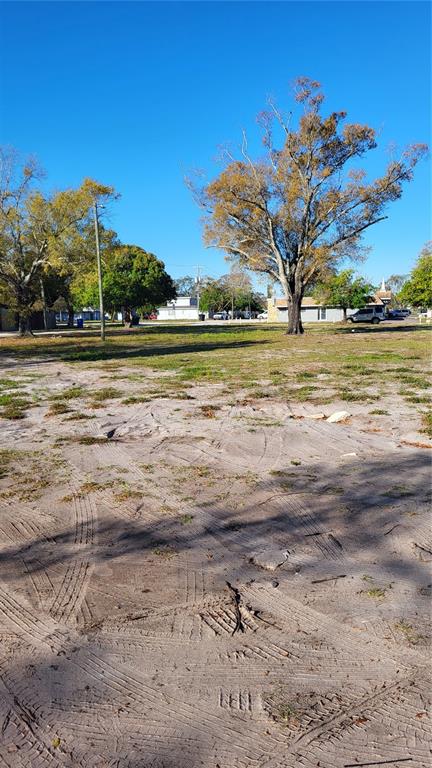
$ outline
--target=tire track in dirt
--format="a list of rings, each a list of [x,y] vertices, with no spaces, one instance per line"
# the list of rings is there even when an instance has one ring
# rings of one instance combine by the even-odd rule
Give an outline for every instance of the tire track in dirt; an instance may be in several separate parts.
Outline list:
[[[89,583],[94,567],[92,560],[92,555],[89,551],[93,544],[96,515],[95,505],[91,499],[80,495],[74,492],[73,497],[74,521],[75,528],[73,545],[72,562],[67,566],[60,584],[53,598],[50,608],[50,614],[58,620],[69,621],[75,617],[85,597],[86,590]]]
[[[78,639],[73,631],[66,634],[55,621],[37,616],[23,598],[18,598],[13,594],[8,594],[0,584],[0,610],[19,634],[24,634],[31,644],[46,645],[57,654],[64,654],[63,661],[84,675],[86,680],[107,690],[111,695],[124,697],[136,711],[144,713],[150,709],[159,722],[165,722],[168,716],[178,729],[180,725],[185,728],[198,739],[205,742],[209,739],[214,746],[214,738],[221,745],[230,746],[234,740],[237,749],[249,759],[254,760],[254,751],[271,754],[278,741],[268,735],[263,739],[259,728],[251,725],[252,735],[244,735],[242,725],[235,722],[219,713],[190,704],[181,699],[166,695],[155,687],[150,686],[148,680],[135,671],[122,665],[114,666],[87,647],[81,649],[79,653],[73,653],[73,641]]]
[[[198,523],[204,527],[206,535],[214,539],[218,545],[221,543],[232,551],[248,556],[257,546],[256,541],[258,534],[264,538],[268,531],[292,534],[285,521],[272,519],[271,523],[266,523],[264,518],[254,526],[253,541],[251,541],[251,535],[240,526],[237,531],[231,529],[208,509],[204,510],[188,502],[182,502],[180,496],[164,486],[161,481],[152,479],[151,483],[152,491],[157,490],[163,503],[176,509],[176,514],[190,514]],[[305,494],[288,494],[279,494],[280,501],[279,508],[283,505],[282,513],[288,512],[291,519],[298,528],[304,533],[314,534],[319,532],[319,526],[310,511],[310,506],[306,507],[300,500]],[[148,475],[139,468],[134,460],[128,456],[125,447],[117,445],[101,447],[106,457],[108,451],[109,461],[126,467],[144,481],[149,484]],[[310,542],[325,558],[341,560],[342,556],[341,548],[331,535],[326,534],[322,536],[313,536]],[[160,513],[156,511],[148,511],[146,505],[144,519],[153,522],[160,520]],[[159,473],[168,484],[171,479],[169,471]],[[243,512],[247,513],[249,507],[245,507]],[[302,541],[302,537],[298,537],[298,542]]]
[[[2,738],[4,750],[0,744],[0,758],[3,758],[3,764],[12,768],[19,766],[26,768],[47,768],[63,768],[72,764],[66,755],[59,755],[57,750],[51,745],[56,731],[49,734],[37,726],[37,713],[20,702],[16,694],[16,690],[12,689],[8,686],[0,669],[0,697],[4,703],[4,707],[7,711],[7,721],[3,720],[2,731]]]

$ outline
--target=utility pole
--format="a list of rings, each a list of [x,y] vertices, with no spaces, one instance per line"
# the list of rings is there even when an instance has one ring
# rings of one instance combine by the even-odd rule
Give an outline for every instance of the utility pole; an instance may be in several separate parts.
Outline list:
[[[196,268],[197,272],[197,275],[195,281],[196,285],[197,305],[197,313],[198,319],[199,321],[200,307],[200,295],[201,273],[201,266],[197,264]]]
[[[94,220],[95,228],[96,250],[98,274],[99,302],[101,329],[101,341],[105,341],[105,326],[104,309],[103,296],[102,273],[102,269],[100,251],[99,229],[98,212],[98,205],[95,199],[94,206]]]

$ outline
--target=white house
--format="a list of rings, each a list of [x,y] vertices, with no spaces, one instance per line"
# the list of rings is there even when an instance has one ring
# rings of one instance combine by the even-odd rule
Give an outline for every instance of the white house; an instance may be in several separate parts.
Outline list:
[[[198,306],[196,297],[177,297],[176,299],[169,302],[164,306],[158,308],[157,310],[158,320],[198,320]]]

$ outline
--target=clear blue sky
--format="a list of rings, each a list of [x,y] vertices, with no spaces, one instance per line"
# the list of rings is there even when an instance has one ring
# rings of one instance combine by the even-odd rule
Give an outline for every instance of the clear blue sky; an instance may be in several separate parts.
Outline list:
[[[154,2],[5,2],[0,5],[1,92],[0,142],[16,146],[22,153],[35,153],[46,170],[52,187],[77,185],[85,175],[115,186],[122,196],[113,213],[112,224],[124,242],[134,242],[157,254],[174,277],[193,272],[195,264],[203,265],[205,273],[216,276],[228,270],[222,253],[202,248],[199,213],[182,181],[184,172],[197,166],[215,172],[214,157],[221,142],[238,141],[243,127],[249,130],[253,142],[256,131],[255,117],[271,93],[284,106],[289,107],[289,82],[302,73],[321,81],[327,95],[327,109],[346,109],[350,120],[369,123],[380,130],[380,148],[373,153],[368,169],[378,174],[385,165],[389,143],[429,142],[430,132],[430,3],[412,2]],[[424,242],[430,238],[430,168],[423,162],[401,200],[389,207],[389,219],[370,230],[366,240],[373,250],[360,270],[375,282],[392,273],[407,273]]]

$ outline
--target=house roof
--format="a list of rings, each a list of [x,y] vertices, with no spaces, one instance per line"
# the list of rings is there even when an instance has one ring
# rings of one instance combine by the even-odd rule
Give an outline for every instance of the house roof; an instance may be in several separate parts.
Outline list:
[[[313,297],[309,296],[305,296],[302,300],[302,307],[317,307],[321,306],[321,303],[317,301]],[[284,298],[276,298],[272,301],[274,301],[274,306],[279,307],[287,307],[287,300]]]

